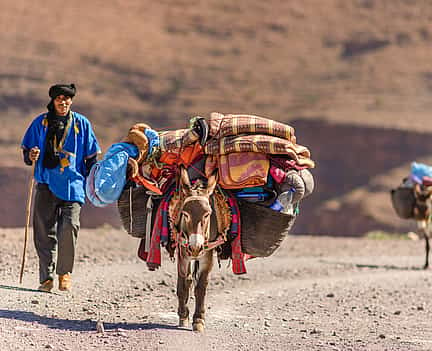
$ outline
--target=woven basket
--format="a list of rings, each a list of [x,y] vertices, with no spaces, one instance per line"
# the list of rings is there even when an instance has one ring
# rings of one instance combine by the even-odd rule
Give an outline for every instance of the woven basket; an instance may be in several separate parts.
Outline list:
[[[238,201],[241,218],[241,243],[243,252],[256,257],[265,257],[269,256],[278,248],[285,237],[288,233],[295,221],[296,216],[283,214],[266,207],[245,201]]]
[[[124,190],[117,202],[117,205],[121,221],[124,228],[130,235],[139,238],[144,238],[146,233],[147,213],[147,203],[149,196],[146,192],[147,190],[143,187],[138,187],[136,188],[131,188]],[[160,200],[154,198],[153,201],[152,224],[156,213],[156,209],[159,204]],[[132,191],[132,211],[131,211],[130,200],[130,191]],[[132,223],[131,220],[131,213],[132,212]]]
[[[414,218],[414,210],[416,199],[415,201],[414,191],[412,187],[405,187],[401,186],[390,191],[392,203],[394,209],[399,217],[403,219],[409,219]]]

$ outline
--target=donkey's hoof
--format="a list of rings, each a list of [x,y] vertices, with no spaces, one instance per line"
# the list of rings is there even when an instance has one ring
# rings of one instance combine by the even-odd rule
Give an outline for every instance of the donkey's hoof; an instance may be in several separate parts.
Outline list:
[[[193,331],[202,333],[203,332],[204,332],[205,327],[204,322],[205,321],[198,321],[193,323]]]
[[[186,317],[185,319],[179,319],[179,327],[188,327],[189,325],[189,321]]]

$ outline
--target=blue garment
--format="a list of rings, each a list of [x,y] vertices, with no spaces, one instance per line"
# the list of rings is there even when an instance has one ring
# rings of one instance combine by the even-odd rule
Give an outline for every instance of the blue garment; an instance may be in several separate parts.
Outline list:
[[[136,158],[138,155],[138,148],[132,144],[122,142],[114,144],[110,147],[102,159],[92,166],[90,173],[87,179],[86,188],[87,199],[95,206],[100,207],[104,207],[118,200],[123,190],[127,180],[127,174],[128,158]]]
[[[421,184],[423,179],[423,177],[427,176],[428,177],[432,177],[432,167],[422,163],[412,162],[411,167],[411,175],[413,179],[417,182]]]
[[[148,140],[148,159],[153,153],[155,148],[159,147],[160,145],[160,139],[159,134],[155,131],[149,128],[146,128],[144,132],[144,133]]]
[[[60,155],[61,162],[56,168],[48,169],[43,167],[43,163],[45,144],[45,140],[48,128],[47,113],[44,113],[35,118],[25,133],[22,143],[22,148],[28,150],[37,146],[40,150],[40,157],[36,163],[35,172],[35,180],[39,183],[47,184],[50,190],[59,198],[66,201],[71,201],[85,203],[85,177],[86,173],[85,160],[92,157],[101,151],[89,120],[84,116],[75,112],[71,112],[72,117],[71,122],[66,126],[64,143]]]

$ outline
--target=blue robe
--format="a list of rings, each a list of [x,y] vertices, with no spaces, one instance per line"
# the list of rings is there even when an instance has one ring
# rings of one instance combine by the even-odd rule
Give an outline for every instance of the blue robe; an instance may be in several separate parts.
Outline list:
[[[37,146],[40,150],[40,157],[36,163],[34,179],[39,183],[47,184],[54,195],[63,200],[85,203],[85,183],[86,173],[85,160],[92,157],[101,151],[89,120],[84,116],[75,112],[71,112],[72,116],[71,122],[67,124],[65,131],[64,141],[61,146],[60,155],[60,163],[56,168],[48,169],[43,166],[43,160],[45,148],[45,142],[48,126],[47,113],[44,113],[35,118],[25,133],[22,143],[22,148],[28,150]]]

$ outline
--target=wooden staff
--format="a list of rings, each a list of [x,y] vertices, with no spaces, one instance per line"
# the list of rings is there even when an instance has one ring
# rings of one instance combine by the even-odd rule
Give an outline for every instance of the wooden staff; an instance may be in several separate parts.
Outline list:
[[[32,197],[34,184],[34,179],[35,167],[36,161],[33,161],[31,177],[29,183],[27,202],[26,211],[26,221],[24,237],[24,244],[20,274],[19,283],[22,284],[22,281],[24,270],[26,255],[27,244],[28,238],[28,232],[30,220],[31,208]]]

